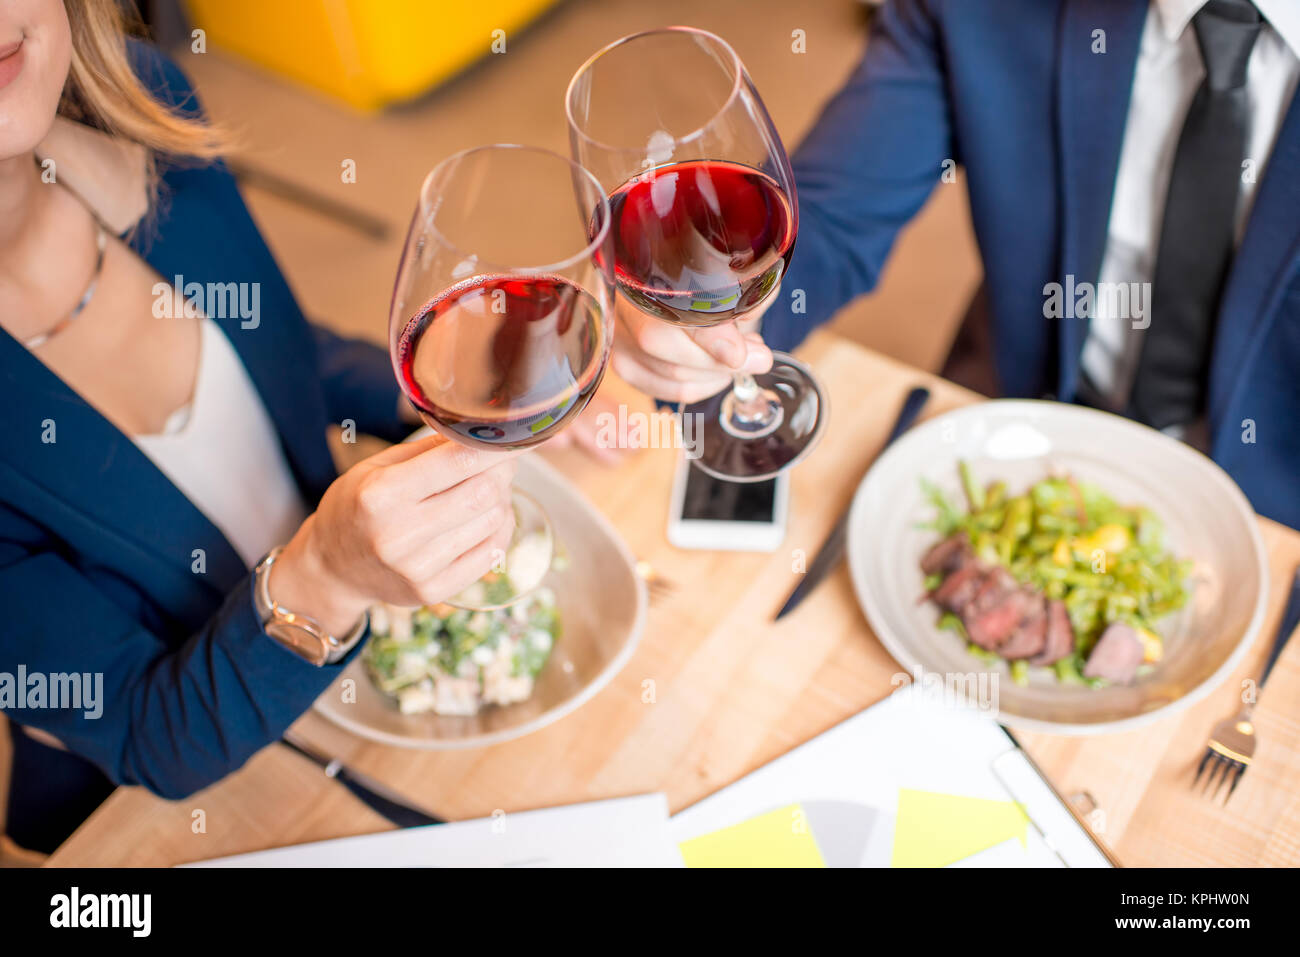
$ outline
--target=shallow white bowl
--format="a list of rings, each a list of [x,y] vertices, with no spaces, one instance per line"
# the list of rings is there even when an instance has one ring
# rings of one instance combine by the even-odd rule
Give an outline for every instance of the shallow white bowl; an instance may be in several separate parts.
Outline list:
[[[475,716],[402,715],[391,698],[374,687],[359,656],[314,704],[315,710],[330,720],[363,737],[386,744],[417,749],[448,749],[487,746],[535,731],[573,711],[607,685],[631,657],[642,633],[646,609],[645,583],[636,575],[634,559],[615,529],[558,472],[534,455],[519,459],[515,485],[538,500],[549,516],[558,540],[570,560],[564,572],[552,571],[542,583],[555,591],[561,616],[561,635],[528,700],[508,706],[489,706]],[[355,682],[355,702],[346,702],[341,683],[349,679]]]
[[[849,521],[848,554],[855,591],[872,628],[890,654],[909,672],[953,676],[956,688],[966,676],[996,675],[999,720],[1017,728],[1055,733],[1088,734],[1129,730],[1193,703],[1219,684],[1237,665],[1261,626],[1267,601],[1268,565],[1255,514],[1234,481],[1207,457],[1161,433],[1121,417],[1081,407],[1051,402],[1000,400],[965,407],[927,421],[902,437],[872,466],[855,495]],[[938,536],[918,526],[934,516],[919,487],[923,477],[944,490],[956,502],[963,501],[957,462],[965,459],[981,483],[1002,478],[1016,495],[1057,466],[1101,488],[1123,505],[1147,505],[1165,522],[1166,544],[1179,556],[1195,560],[1188,606],[1160,622],[1166,653],[1153,672],[1129,687],[1060,686],[1049,669],[1032,669],[1028,687],[1014,685],[1003,662],[991,667],[968,653],[960,637],[935,627],[939,613],[931,602],[917,602],[924,590],[919,558]]]

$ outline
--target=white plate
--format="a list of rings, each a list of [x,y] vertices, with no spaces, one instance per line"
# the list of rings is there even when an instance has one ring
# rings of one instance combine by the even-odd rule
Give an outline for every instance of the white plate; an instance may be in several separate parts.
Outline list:
[[[998,718],[1013,727],[1055,733],[1088,734],[1132,729],[1187,706],[1209,692],[1234,669],[1262,625],[1267,596],[1268,568],[1256,516],[1237,485],[1210,459],[1172,438],[1121,417],[1081,407],[1051,402],[999,400],[966,407],[929,420],[902,436],[870,469],[855,495],[849,520],[848,554],[854,588],[870,625],[890,654],[910,673],[938,674],[959,690],[964,682],[995,674]],[[1187,607],[1160,622],[1166,654],[1154,671],[1128,687],[1093,688],[1058,684],[1051,670],[1034,668],[1027,688],[1012,683],[1003,662],[991,667],[968,653],[960,637],[935,627],[939,613],[932,603],[917,601],[925,590],[918,560],[937,534],[917,526],[934,518],[919,483],[927,478],[958,502],[963,500],[957,462],[966,459],[980,483],[1002,478],[1015,495],[1046,475],[1048,467],[1063,467],[1080,480],[1099,486],[1121,504],[1146,505],[1164,521],[1167,547],[1196,563]]]
[[[543,583],[555,591],[561,617],[561,635],[528,700],[508,706],[488,706],[475,716],[402,715],[391,698],[372,685],[359,655],[314,704],[315,711],[358,735],[390,745],[431,750],[479,747],[501,742],[540,729],[579,707],[610,682],[632,656],[643,629],[646,610],[645,584],[635,573],[635,560],[614,528],[554,469],[533,454],[519,458],[515,485],[535,497],[547,512],[570,563],[563,572],[552,571]],[[356,701],[347,701],[342,681],[353,681]]]

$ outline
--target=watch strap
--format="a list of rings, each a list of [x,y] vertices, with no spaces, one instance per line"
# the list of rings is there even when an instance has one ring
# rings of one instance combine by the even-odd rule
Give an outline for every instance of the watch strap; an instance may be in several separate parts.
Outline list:
[[[282,551],[282,547],[276,547],[259,562],[254,571],[253,592],[255,608],[264,630],[268,636],[304,659],[318,666],[336,663],[347,655],[368,630],[368,613],[363,613],[351,630],[341,638],[334,636],[314,619],[286,608],[276,603],[270,594],[269,583],[271,569]]]

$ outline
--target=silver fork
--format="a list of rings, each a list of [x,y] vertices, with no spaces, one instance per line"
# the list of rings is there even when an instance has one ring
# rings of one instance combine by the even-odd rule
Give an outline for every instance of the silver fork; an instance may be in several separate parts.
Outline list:
[[[1257,741],[1252,715],[1260,693],[1280,654],[1300,620],[1300,567],[1298,567],[1272,648],[1256,686],[1254,700],[1243,707],[1235,717],[1219,722],[1211,732],[1205,753],[1200,762],[1192,787],[1196,788],[1208,766],[1210,771],[1201,792],[1216,800],[1224,785],[1228,784],[1228,791],[1222,803],[1227,803],[1253,758]]]

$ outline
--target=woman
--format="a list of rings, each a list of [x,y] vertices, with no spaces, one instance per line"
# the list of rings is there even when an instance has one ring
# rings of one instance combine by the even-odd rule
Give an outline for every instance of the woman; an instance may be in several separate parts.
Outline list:
[[[0,359],[8,434],[0,449],[0,699],[15,741],[7,832],[22,847],[49,852],[119,783],[140,784],[169,799],[187,795],[224,776],[282,733],[336,677],[365,633],[365,608],[374,599],[406,605],[439,601],[482,576],[511,533],[511,455],[473,451],[434,439],[389,448],[336,478],[326,442],[326,424],[351,419],[361,430],[396,439],[405,431],[388,356],[376,346],[343,340],[306,322],[217,155],[220,145],[180,70],[145,45],[126,40],[114,0],[8,0],[0,8]],[[177,276],[209,293],[186,303],[169,286]]]

